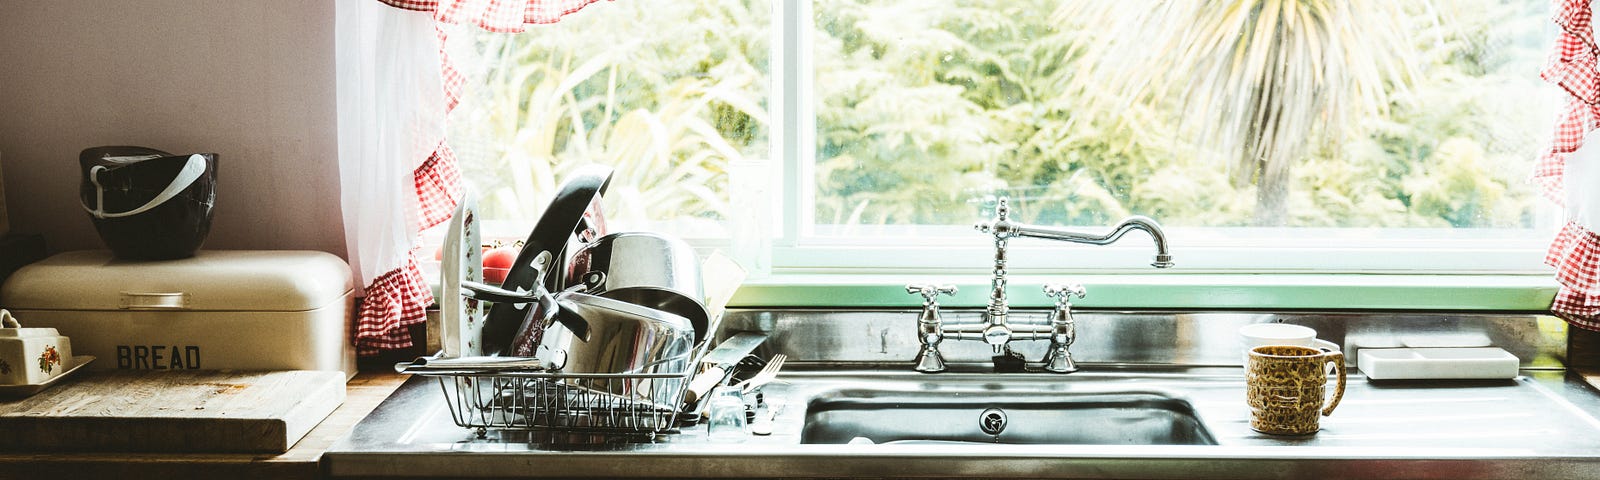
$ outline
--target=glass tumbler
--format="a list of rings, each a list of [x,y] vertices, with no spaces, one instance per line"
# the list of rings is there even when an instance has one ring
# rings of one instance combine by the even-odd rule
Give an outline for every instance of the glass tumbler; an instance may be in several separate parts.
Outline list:
[[[737,442],[744,441],[748,435],[744,400],[738,389],[724,386],[712,391],[707,408],[707,430],[709,438],[713,441],[722,442]]]

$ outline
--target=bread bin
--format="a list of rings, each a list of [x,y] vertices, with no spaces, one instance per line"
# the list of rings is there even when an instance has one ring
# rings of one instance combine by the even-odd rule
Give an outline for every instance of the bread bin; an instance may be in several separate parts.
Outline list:
[[[348,264],[331,253],[306,251],[201,250],[191,258],[157,261],[120,260],[107,250],[63,252],[20,269],[0,287],[0,302],[28,326],[52,328],[71,338],[77,354],[98,357],[88,369],[161,370],[337,370],[351,377],[357,372],[349,335],[354,302],[354,282]]]

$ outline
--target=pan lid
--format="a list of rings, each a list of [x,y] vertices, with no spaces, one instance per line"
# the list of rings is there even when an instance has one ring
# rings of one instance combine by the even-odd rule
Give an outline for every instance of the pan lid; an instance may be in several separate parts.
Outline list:
[[[11,276],[0,289],[0,303],[13,310],[69,310],[92,311],[120,310],[219,311],[307,311],[322,308],[339,302],[354,289],[349,266],[338,257],[324,252],[294,251],[201,250],[193,257],[178,260],[136,261],[117,259],[107,250],[65,252],[24,267]]]

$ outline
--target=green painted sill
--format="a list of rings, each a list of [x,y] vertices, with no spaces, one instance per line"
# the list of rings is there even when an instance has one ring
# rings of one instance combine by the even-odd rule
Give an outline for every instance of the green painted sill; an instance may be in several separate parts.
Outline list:
[[[1088,297],[1072,302],[1079,308],[1116,309],[1209,309],[1380,310],[1479,311],[1547,311],[1559,287],[1549,274],[1506,275],[1292,274],[1130,274],[1070,275],[1070,280],[1085,285]],[[935,281],[957,285],[958,293],[939,302],[949,308],[981,307],[988,301],[989,277],[973,275],[936,275],[786,274],[747,280],[730,302],[730,307],[744,308],[777,307],[920,307],[921,299],[905,291],[906,283]],[[1042,283],[1068,280],[1065,276],[1013,275],[1006,290],[1013,307],[1048,307],[1054,304],[1041,293]]]

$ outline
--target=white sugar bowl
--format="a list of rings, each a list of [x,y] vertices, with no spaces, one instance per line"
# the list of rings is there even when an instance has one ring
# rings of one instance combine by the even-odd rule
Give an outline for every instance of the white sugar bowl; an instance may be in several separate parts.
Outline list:
[[[0,310],[0,342],[0,385],[40,384],[64,373],[72,366],[72,351],[69,337],[61,336],[55,328],[24,328],[5,310]]]

